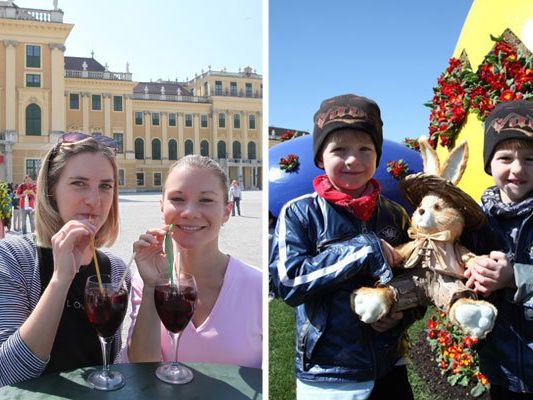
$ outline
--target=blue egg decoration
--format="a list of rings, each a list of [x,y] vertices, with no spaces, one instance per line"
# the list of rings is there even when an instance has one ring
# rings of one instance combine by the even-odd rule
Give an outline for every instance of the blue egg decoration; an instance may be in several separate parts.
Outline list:
[[[277,218],[282,207],[289,200],[314,191],[312,184],[314,177],[324,174],[323,170],[316,167],[313,160],[312,141],[312,135],[305,135],[277,144],[269,149],[269,210],[273,217]],[[387,161],[405,160],[411,173],[421,172],[423,168],[421,156],[418,152],[398,143],[384,139],[381,160],[374,177],[380,182],[382,189],[381,193],[386,197],[403,205],[409,213],[413,208],[401,197],[398,187],[398,182],[387,170]],[[281,169],[279,163],[281,159],[287,157],[290,153],[299,156],[299,168],[291,172],[287,172]]]

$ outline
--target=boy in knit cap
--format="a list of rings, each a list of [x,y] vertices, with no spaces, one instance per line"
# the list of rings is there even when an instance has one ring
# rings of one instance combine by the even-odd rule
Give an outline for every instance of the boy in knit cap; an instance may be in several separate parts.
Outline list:
[[[416,312],[398,313],[386,316],[372,325],[362,323],[350,308],[350,294],[354,289],[379,282],[386,283],[392,278],[391,266],[395,264],[396,254],[392,247],[408,241],[409,217],[403,208],[380,195],[380,184],[373,177],[380,159],[383,141],[382,122],[378,105],[368,98],[349,94],[324,100],[314,118],[313,147],[315,164],[326,172],[313,180],[315,192],[289,201],[281,210],[273,239],[270,266],[271,279],[281,298],[296,309],[296,358],[297,398],[301,400],[322,399],[412,399],[413,395],[408,381],[400,344],[409,323],[413,321]]]
[[[498,308],[498,315],[493,329],[480,349],[481,369],[491,382],[491,399],[533,399],[533,103],[525,100],[516,100],[498,104],[485,121],[484,142],[484,171],[493,177],[496,186],[488,188],[482,196],[483,208],[492,230],[502,247],[502,251],[492,251],[487,256],[475,258],[476,265],[466,271],[467,285],[485,296]]]

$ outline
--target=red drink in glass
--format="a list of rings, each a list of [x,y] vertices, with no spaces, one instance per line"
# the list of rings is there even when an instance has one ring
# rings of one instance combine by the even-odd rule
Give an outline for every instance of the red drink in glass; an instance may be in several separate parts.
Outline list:
[[[128,295],[125,289],[121,288],[118,293],[110,292],[107,288],[102,291],[99,287],[93,287],[86,291],[85,296],[85,309],[90,323],[93,324],[99,336],[106,338],[113,336],[123,321],[127,309]]]
[[[113,283],[109,274],[103,274],[100,281],[96,275],[88,277],[85,289],[84,304],[85,310],[89,320],[96,330],[101,344],[103,363],[103,367],[101,371],[94,371],[88,376],[87,381],[96,389],[106,391],[119,389],[124,386],[125,380],[121,373],[117,371],[110,371],[109,367],[110,351],[110,345],[114,338],[115,333],[123,321],[127,309],[128,293],[126,287],[118,287],[118,283]]]
[[[154,294],[154,301],[157,312],[163,324],[167,330],[175,346],[175,353],[174,362],[163,364],[156,371],[156,376],[163,381],[172,384],[184,384],[193,380],[193,374],[191,370],[177,361],[178,357],[179,339],[182,332],[190,321],[194,313],[197,296],[196,282],[193,275],[183,272],[170,279],[168,274],[161,274],[158,283],[155,287]]]
[[[167,285],[156,286],[154,296],[156,308],[159,316],[166,329],[173,333],[180,333],[187,325],[190,321],[194,313],[196,297],[196,292],[194,288],[189,286],[184,286],[180,287]]]

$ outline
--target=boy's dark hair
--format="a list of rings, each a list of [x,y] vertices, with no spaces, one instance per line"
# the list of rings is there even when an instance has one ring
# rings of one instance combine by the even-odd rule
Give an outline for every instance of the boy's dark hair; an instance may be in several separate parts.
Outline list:
[[[483,154],[484,160],[484,169],[487,174],[491,175],[490,164],[496,148],[501,142],[509,140],[521,140],[533,142],[533,103],[526,100],[513,100],[499,103],[488,116],[485,122],[484,131],[484,150]]]
[[[315,165],[322,149],[322,146],[327,136],[333,131],[344,128],[363,131],[369,134],[374,144],[377,155],[376,166],[378,166],[382,151],[383,137],[382,129],[383,123],[381,119],[379,107],[374,101],[365,97],[349,94],[345,94],[327,99],[322,102],[319,109],[314,116],[313,147]]]

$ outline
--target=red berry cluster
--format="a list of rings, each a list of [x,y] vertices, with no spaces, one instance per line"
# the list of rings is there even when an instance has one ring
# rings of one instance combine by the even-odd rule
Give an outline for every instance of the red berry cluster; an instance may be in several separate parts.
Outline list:
[[[299,167],[300,163],[299,161],[299,157],[295,154],[291,153],[286,156],[287,157],[282,157],[279,162],[280,169],[284,170],[287,172],[291,172],[296,171]]]

